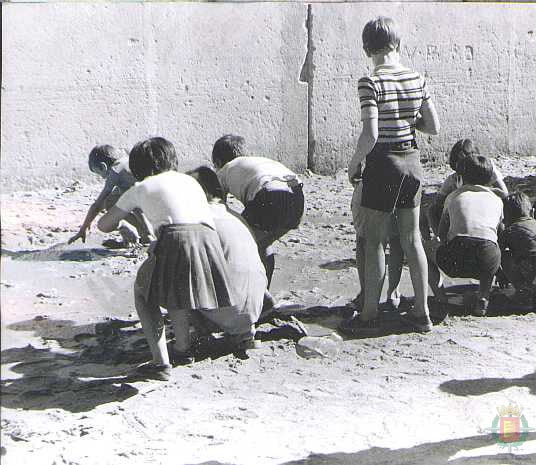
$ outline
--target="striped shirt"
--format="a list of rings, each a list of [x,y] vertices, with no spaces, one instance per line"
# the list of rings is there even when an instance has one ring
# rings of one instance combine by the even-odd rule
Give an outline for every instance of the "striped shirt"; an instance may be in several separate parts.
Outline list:
[[[371,76],[361,78],[358,83],[358,88],[361,110],[361,120],[373,118],[378,118],[378,142],[382,143],[411,141],[415,139],[416,119],[423,103],[430,98],[424,80],[419,73],[410,70],[400,65],[380,65],[375,68]]]

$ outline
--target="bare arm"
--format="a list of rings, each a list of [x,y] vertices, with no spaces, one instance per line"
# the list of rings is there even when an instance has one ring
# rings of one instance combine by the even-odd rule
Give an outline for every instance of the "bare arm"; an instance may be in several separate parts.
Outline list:
[[[70,244],[81,238],[84,243],[85,243],[87,231],[90,227],[93,221],[97,216],[104,208],[106,199],[110,194],[113,190],[106,184],[103,189],[97,198],[94,202],[89,208],[85,218],[82,224],[79,229],[78,233],[69,239],[68,242]]]
[[[495,187],[501,190],[504,195],[498,195],[502,198],[508,195],[508,189],[504,182],[505,181],[501,178],[498,178],[494,184],[494,188]]]
[[[434,135],[438,135],[440,130],[440,125],[438,116],[434,105],[431,99],[427,99],[429,100],[424,101],[420,112],[420,116],[417,117],[416,125],[416,129],[424,133]]]
[[[370,153],[374,147],[378,138],[378,122],[377,118],[370,118],[363,120],[363,127],[360,135],[358,139],[356,149],[348,167],[348,178],[352,184],[353,180],[358,172],[360,163],[364,160],[368,153]]]
[[[444,243],[448,242],[447,241],[447,236],[450,226],[450,220],[448,210],[444,209],[441,218],[438,230],[440,240]]]
[[[114,205],[107,213],[100,218],[97,225],[99,230],[103,232],[111,232],[117,229],[120,225],[121,220],[125,218],[129,213],[124,211]]]

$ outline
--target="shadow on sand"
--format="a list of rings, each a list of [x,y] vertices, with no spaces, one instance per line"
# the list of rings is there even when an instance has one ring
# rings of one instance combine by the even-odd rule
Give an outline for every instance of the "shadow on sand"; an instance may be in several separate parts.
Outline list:
[[[102,248],[80,248],[72,249],[65,244],[58,244],[45,249],[12,251],[5,249],[1,249],[1,255],[9,257],[14,260],[27,261],[73,261],[82,262],[99,260],[104,258],[115,257],[136,258],[140,253],[135,249],[129,249],[113,250]]]
[[[527,387],[532,395],[536,395],[536,372],[517,378],[485,378],[466,380],[452,380],[445,382],[440,385],[440,389],[445,392],[459,396],[469,396],[482,395],[503,390],[512,387]]]
[[[508,450],[497,445],[492,435],[480,435],[469,437],[422,444],[409,448],[391,449],[376,447],[353,453],[312,454],[308,457],[303,459],[281,463],[280,465],[443,465],[447,464],[451,465],[512,465],[516,464],[525,465],[536,463],[536,457],[532,454],[522,454],[522,445],[516,454],[507,453]],[[496,455],[477,455],[470,457],[452,458],[459,452],[473,450],[496,445],[497,451]],[[229,465],[231,464],[215,461],[209,461],[201,463],[188,465]],[[536,433],[528,433],[525,439],[527,441],[536,439]]]

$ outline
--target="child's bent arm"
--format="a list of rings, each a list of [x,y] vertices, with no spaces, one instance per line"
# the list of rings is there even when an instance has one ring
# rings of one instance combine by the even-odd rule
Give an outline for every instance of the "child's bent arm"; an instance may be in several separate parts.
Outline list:
[[[358,172],[360,164],[373,149],[378,138],[378,122],[377,118],[369,118],[364,120],[363,121],[363,127],[360,135],[358,139],[356,149],[348,167],[348,177],[351,183]]]
[[[447,243],[447,239],[448,231],[450,227],[450,220],[448,212],[445,208],[441,217],[441,218],[438,230],[438,234],[440,239],[443,243]]]
[[[440,125],[438,116],[434,105],[431,99],[429,99],[423,102],[420,112],[420,117],[417,118],[416,123],[416,129],[424,133],[434,135],[438,135],[440,130]]]
[[[495,187],[496,187],[502,191],[505,195],[508,195],[508,189],[504,182],[505,181],[501,178],[497,178],[496,182],[495,183]]]
[[[111,232],[117,229],[121,220],[125,218],[129,213],[122,210],[116,206],[113,206],[107,213],[100,218],[97,224],[99,230],[103,232]]]

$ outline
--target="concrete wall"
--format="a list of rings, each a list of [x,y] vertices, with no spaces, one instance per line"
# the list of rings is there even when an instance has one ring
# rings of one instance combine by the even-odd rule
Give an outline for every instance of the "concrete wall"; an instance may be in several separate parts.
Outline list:
[[[50,3],[46,4],[4,4],[2,22],[3,55],[2,98],[2,186],[4,190],[37,187],[88,177],[87,154],[96,143],[109,143],[129,150],[136,141],[151,135],[164,135],[175,144],[185,169],[209,161],[213,142],[224,133],[234,132],[245,136],[252,150],[281,160],[298,170],[305,170],[307,149],[307,84],[300,82],[299,77],[306,51],[307,33],[305,28],[306,4],[266,4],[261,8],[254,4],[182,4],[162,3],[72,4]]]
[[[2,10],[2,189],[7,190],[47,186],[89,177],[86,162],[89,149],[97,143],[110,143],[128,150],[138,139],[161,134],[175,143],[185,169],[209,161],[212,142],[227,131],[244,134],[254,152],[280,159],[299,171],[309,167],[325,174],[346,166],[360,128],[357,81],[368,69],[368,62],[361,49],[360,31],[367,20],[379,14],[391,15],[402,25],[402,59],[426,75],[443,124],[442,136],[431,139],[420,137],[425,156],[438,157],[459,137],[473,137],[494,155],[511,153],[536,154],[536,105],[531,104],[536,93],[536,5],[527,4],[331,3],[298,3],[220,4],[128,3],[92,3],[4,4]]]
[[[313,61],[311,134],[314,141],[314,152],[311,157],[313,168],[317,171],[328,173],[346,166],[353,152],[360,129],[360,114],[356,83],[360,77],[370,71],[369,61],[362,50],[361,31],[368,20],[378,15],[391,15],[400,25],[402,38],[401,49],[403,62],[424,74],[437,108],[443,126],[439,137],[418,136],[424,157],[440,159],[453,143],[461,137],[475,138],[488,154],[495,156],[516,153],[525,155],[536,154],[536,108],[534,104],[536,91],[536,5],[521,4],[513,5],[452,4],[369,3],[364,4],[319,4],[312,7],[312,33]]]

